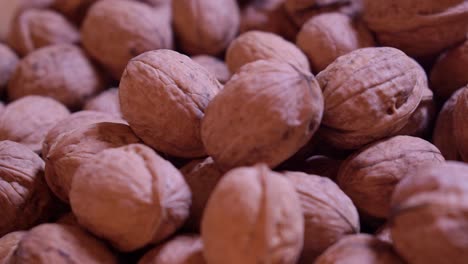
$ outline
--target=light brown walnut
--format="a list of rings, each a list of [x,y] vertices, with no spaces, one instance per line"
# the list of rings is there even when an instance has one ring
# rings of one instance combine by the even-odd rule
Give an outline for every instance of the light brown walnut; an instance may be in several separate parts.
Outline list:
[[[121,117],[122,115],[120,108],[119,93],[117,88],[111,88],[101,93],[95,97],[88,100],[85,104],[83,108],[85,110],[95,111],[100,112],[107,113],[117,117]]]
[[[0,237],[0,264],[7,264],[12,263],[12,260],[13,254],[17,247],[19,243],[26,233],[25,231],[15,231],[17,232],[12,232]]]
[[[217,78],[220,83],[225,83],[230,79],[231,75],[231,74],[226,64],[221,60],[215,57],[210,56],[206,55],[200,55],[192,57],[192,61],[193,60],[205,68],[210,72]]]
[[[199,235],[179,235],[149,251],[141,258],[138,264],[205,264],[206,262],[203,256],[203,243]]]

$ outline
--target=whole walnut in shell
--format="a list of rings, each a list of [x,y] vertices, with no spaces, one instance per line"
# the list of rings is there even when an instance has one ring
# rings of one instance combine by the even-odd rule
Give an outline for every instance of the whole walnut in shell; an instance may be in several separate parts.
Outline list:
[[[221,168],[226,169],[262,162],[273,168],[290,157],[308,142],[319,126],[323,111],[323,100],[319,85],[311,73],[303,72],[292,65],[276,61],[270,61],[260,60],[244,66],[231,79],[209,105],[202,123],[201,132],[203,142],[207,152],[218,164]]]
[[[13,100],[29,95],[37,95],[48,96],[62,103],[72,109],[80,107],[85,101],[89,97],[100,91],[103,83],[100,74],[93,65],[82,50],[76,46],[65,44],[58,44],[45,47],[30,53],[24,59],[20,61],[8,85],[8,97]]]
[[[421,101],[423,92],[427,87],[427,79],[424,70],[413,60],[397,49],[386,47],[382,48],[366,48],[357,50],[340,57],[316,76],[322,89],[325,102],[324,116],[322,122],[321,136],[328,142],[336,147],[346,149],[355,149],[379,139],[397,134],[407,123],[412,114],[417,108]]]
[[[54,0],[52,7],[72,21],[78,24],[80,24],[84,18],[89,8],[93,3],[97,1],[98,0]]]
[[[208,104],[221,88],[221,85],[212,74],[186,56],[171,50],[158,50],[145,53],[131,60],[128,64],[120,83],[119,90],[121,109],[124,117],[129,123],[135,133],[148,145],[160,151],[174,156],[188,158],[205,156],[205,152],[200,135],[200,123]]]
[[[83,108],[84,110],[88,110],[102,112],[107,113],[113,115],[120,118],[122,114],[120,108],[119,93],[117,88],[112,88],[105,91],[93,98],[87,101]]]
[[[39,48],[55,44],[73,44],[79,42],[80,35],[77,29],[60,14],[51,10],[29,9],[24,11],[16,17],[13,23],[8,37],[8,41],[11,47],[15,49],[22,57]]]
[[[468,208],[466,204],[468,197],[468,165],[464,163],[452,162],[423,167],[413,176],[407,177],[398,184],[392,198],[391,233],[396,251],[409,263],[419,264],[444,263],[457,264],[465,263],[468,258],[468,245],[466,241],[466,227],[468,223]]]
[[[208,202],[202,222],[201,234],[204,245],[204,253],[207,263],[239,264],[270,263],[293,264],[297,261],[302,249],[304,226],[304,220],[299,199],[293,186],[287,179],[280,174],[269,170],[267,166],[262,164],[251,167],[242,167],[232,170],[225,175],[215,189]]]
[[[138,55],[147,51],[173,47],[172,37],[172,31],[170,25],[170,12],[168,8],[154,8],[146,4],[135,1],[119,0],[99,0],[89,10],[82,25],[81,30],[83,46],[89,54],[108,69],[115,79],[119,80],[129,60]]]
[[[0,115],[0,140],[11,140],[22,144],[36,152],[40,152],[43,140],[44,140],[47,133],[56,123],[68,117],[70,113],[65,106],[54,100],[46,97],[38,96],[26,96],[7,105],[4,110]]]
[[[1,94],[5,90],[19,60],[18,56],[7,46],[3,44],[0,43],[0,92]]]
[[[203,256],[203,243],[199,235],[179,235],[164,243],[165,244],[160,245],[146,253],[138,263],[139,264],[204,264],[206,263]]]
[[[453,117],[453,126],[455,139],[458,145],[460,155],[463,161],[468,162],[468,118],[468,86],[463,88],[460,95],[454,108]]]
[[[12,263],[11,260],[13,254],[17,247],[19,243],[26,233],[25,231],[15,231],[17,232],[12,232],[1,237],[0,238],[0,262],[1,264],[5,264]]]
[[[231,74],[226,64],[222,61],[215,57],[206,55],[200,55],[192,57],[192,60],[196,62],[202,66],[214,75],[220,83],[225,83],[230,79],[231,75]]]

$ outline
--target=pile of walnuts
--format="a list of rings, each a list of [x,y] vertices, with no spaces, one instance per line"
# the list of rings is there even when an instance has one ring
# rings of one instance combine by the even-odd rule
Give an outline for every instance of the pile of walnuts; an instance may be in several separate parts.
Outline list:
[[[0,1],[0,264],[32,263],[141,264],[425,264],[468,264],[468,0],[39,0]]]

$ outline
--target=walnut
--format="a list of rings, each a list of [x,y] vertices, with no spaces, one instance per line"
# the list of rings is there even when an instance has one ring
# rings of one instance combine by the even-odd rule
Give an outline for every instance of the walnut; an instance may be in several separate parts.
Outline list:
[[[172,164],[158,156],[154,151],[144,145],[135,144],[124,147],[104,150],[93,157],[91,161],[80,166],[73,179],[70,195],[71,207],[80,224],[95,234],[108,240],[118,249],[125,252],[141,248],[151,243],[157,243],[172,235],[184,222],[188,216],[191,198],[190,190],[179,171]]]
[[[216,263],[233,264],[276,263],[291,264],[296,263],[302,248],[304,228],[304,220],[299,199],[293,186],[287,179],[280,174],[269,170],[266,165],[257,165],[253,167],[242,167],[231,170],[224,176],[216,187],[208,202],[202,221],[201,233],[204,246],[204,253],[207,263]]]
[[[181,49],[191,55],[200,54],[217,55],[226,49],[229,44],[235,37],[238,31],[240,21],[239,8],[235,0],[174,0],[172,4],[173,8],[173,15],[174,29],[178,38]]]
[[[292,65],[280,62],[260,60],[244,66],[231,79],[209,105],[202,123],[201,132],[203,142],[207,152],[218,164],[221,168],[226,169],[262,162],[273,168],[290,157],[308,142],[319,126],[323,110],[323,100],[319,86],[312,74],[303,72]]]
[[[56,222],[58,224],[72,225],[75,226],[79,227],[79,225],[78,221],[76,217],[72,212],[68,212],[60,217]]]
[[[460,94],[456,104],[454,108],[453,117],[453,129],[456,142],[457,142],[460,155],[463,161],[468,162],[468,124],[467,120],[468,114],[468,86],[463,88]]]
[[[315,263],[318,264],[352,263],[368,263],[391,264],[403,264],[405,263],[394,251],[391,244],[380,240],[370,235],[363,234],[349,236],[342,239],[339,242],[332,246],[319,257]]]
[[[7,105],[0,116],[0,140],[11,140],[22,144],[36,152],[40,151],[43,141],[49,129],[50,129],[58,122],[69,116],[69,112],[65,106],[52,99],[40,96],[26,96]]]
[[[463,0],[428,1],[414,0],[364,0],[364,19],[371,30],[375,32],[380,43],[385,46],[391,46],[399,49],[411,56],[419,57],[436,55],[443,50],[453,45],[465,40],[468,24],[468,2]]]
[[[39,49],[29,54],[24,59],[20,61],[8,85],[8,95],[10,99],[15,100],[21,97],[29,95],[41,95],[51,97],[71,108],[77,108],[81,106],[87,98],[100,91],[103,83],[100,75],[81,49],[73,45],[61,44],[57,44]]]
[[[87,101],[83,108],[84,110],[88,110],[102,112],[107,113],[113,115],[117,117],[121,117],[122,115],[120,110],[119,93],[117,88],[112,88],[105,91],[93,98]]]
[[[430,164],[444,163],[444,159],[441,153],[434,145],[420,138],[407,136],[398,136],[380,141],[366,147],[357,152],[344,161],[340,168],[337,179],[338,184],[345,193],[350,196],[356,206],[367,215],[378,218],[387,218],[390,212],[390,204],[391,196],[395,188],[399,181],[408,175],[411,175],[416,168]]]
[[[338,170],[342,162],[342,160],[337,159],[330,157],[322,155],[314,155],[307,158],[306,159],[295,164],[290,168],[287,169],[289,170],[303,172],[309,174],[313,174],[323,176],[329,178],[334,181],[337,178]]]
[[[330,246],[337,242],[346,235],[358,233],[360,229],[359,216],[356,208],[348,196],[333,182],[330,179],[314,175],[311,175],[299,172],[284,172],[285,176],[291,181],[297,192],[302,205],[302,209],[304,216],[304,245],[299,263],[311,263]]]
[[[393,242],[397,252],[409,263],[445,263],[458,264],[465,263],[468,258],[468,248],[465,237],[468,220],[468,209],[465,202],[468,198],[468,164],[453,162],[447,162],[442,164],[421,167],[415,175],[407,177],[400,182],[396,188],[392,198],[391,231]]]
[[[18,56],[7,46],[3,44],[0,43],[0,93],[4,93],[3,92],[6,88],[19,60]]]
[[[215,57],[210,56],[206,55],[200,55],[192,57],[192,60],[196,62],[202,66],[210,72],[217,78],[220,83],[225,83],[230,79],[231,75],[231,74],[226,64],[222,61]]]
[[[72,21],[80,25],[85,16],[90,6],[98,0],[54,0],[52,7]]]
[[[185,55],[169,50],[158,50],[145,53],[131,60],[126,69],[120,83],[119,93],[122,113],[124,117],[138,136],[148,145],[162,152],[179,157],[191,158],[205,156],[205,151],[200,136],[200,125],[206,106],[222,87],[220,83],[208,71]]]
[[[241,35],[232,42],[229,47],[226,54],[226,62],[231,72],[235,73],[245,64],[259,60],[276,60],[294,65],[294,66],[303,71],[308,72],[310,69],[307,58],[298,47],[279,36],[271,33],[258,31],[249,31]]]
[[[199,235],[180,235],[175,237],[167,242],[153,249],[146,253],[138,263],[139,264],[204,264],[206,263],[203,256],[203,243]]]
[[[328,142],[337,148],[350,149],[355,149],[379,139],[397,134],[407,123],[411,115],[420,103],[424,89],[427,88],[427,79],[424,70],[413,60],[397,49],[385,47],[383,48],[366,48],[357,50],[340,57],[331,64],[323,71],[316,76],[324,94],[325,106],[322,123],[321,136]]]
[[[55,44],[70,44],[79,43],[80,35],[77,29],[60,14],[50,10],[32,9],[28,9],[19,14],[14,20],[8,37],[8,41],[11,47],[15,49],[22,57],[39,48]]]
[[[90,55],[106,67],[112,74],[115,79],[120,79],[125,67],[130,59],[138,55],[147,51],[165,48],[172,48],[172,30],[170,26],[170,10],[167,8],[154,8],[144,3],[140,3],[136,1],[116,0],[100,0],[91,6],[83,22],[81,30],[83,46]]]
[[[391,237],[391,231],[389,223],[385,223],[387,224],[382,225],[375,233],[376,238],[388,243],[393,244],[393,241]]]
[[[314,17],[307,21],[303,26],[297,37],[296,43],[301,50],[307,55],[313,71],[318,73],[323,70],[337,58],[350,52],[360,48],[376,46],[371,34],[367,28],[359,21],[351,18],[341,13],[326,13]]]
[[[4,237],[0,237],[0,263],[5,264],[12,263],[11,259],[13,255],[13,254],[17,247],[19,242],[23,238],[26,233],[25,231],[15,231],[17,232],[12,232],[3,236]]]
[[[61,134],[57,137],[53,145],[51,145],[46,157],[45,177],[50,188],[62,201],[68,202],[71,185],[76,171],[81,164],[92,161],[95,154],[106,149],[119,147],[134,143],[138,143],[140,141],[132,131],[129,126],[121,123],[102,122],[93,124],[75,129]]]

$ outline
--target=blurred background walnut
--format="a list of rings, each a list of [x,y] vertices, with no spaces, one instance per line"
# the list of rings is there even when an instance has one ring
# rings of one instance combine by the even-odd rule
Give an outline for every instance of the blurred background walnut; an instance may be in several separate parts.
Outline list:
[[[179,235],[174,237],[170,240],[161,245],[160,245],[146,253],[138,263],[139,264],[206,264],[203,254],[203,243],[199,235]]]
[[[220,83],[225,83],[230,79],[231,75],[231,74],[227,66],[224,62],[224,61],[218,59],[218,58],[206,55],[200,55],[192,57],[192,60],[198,63],[204,67],[216,77]]]
[[[15,53],[10,47],[1,43],[0,44],[0,93],[4,92],[13,73],[19,60],[18,56]]]
[[[117,88],[111,88],[101,93],[95,97],[88,100],[85,104],[83,108],[84,110],[88,110],[101,112],[116,116],[117,117],[121,117],[122,115],[120,108],[119,93]]]

